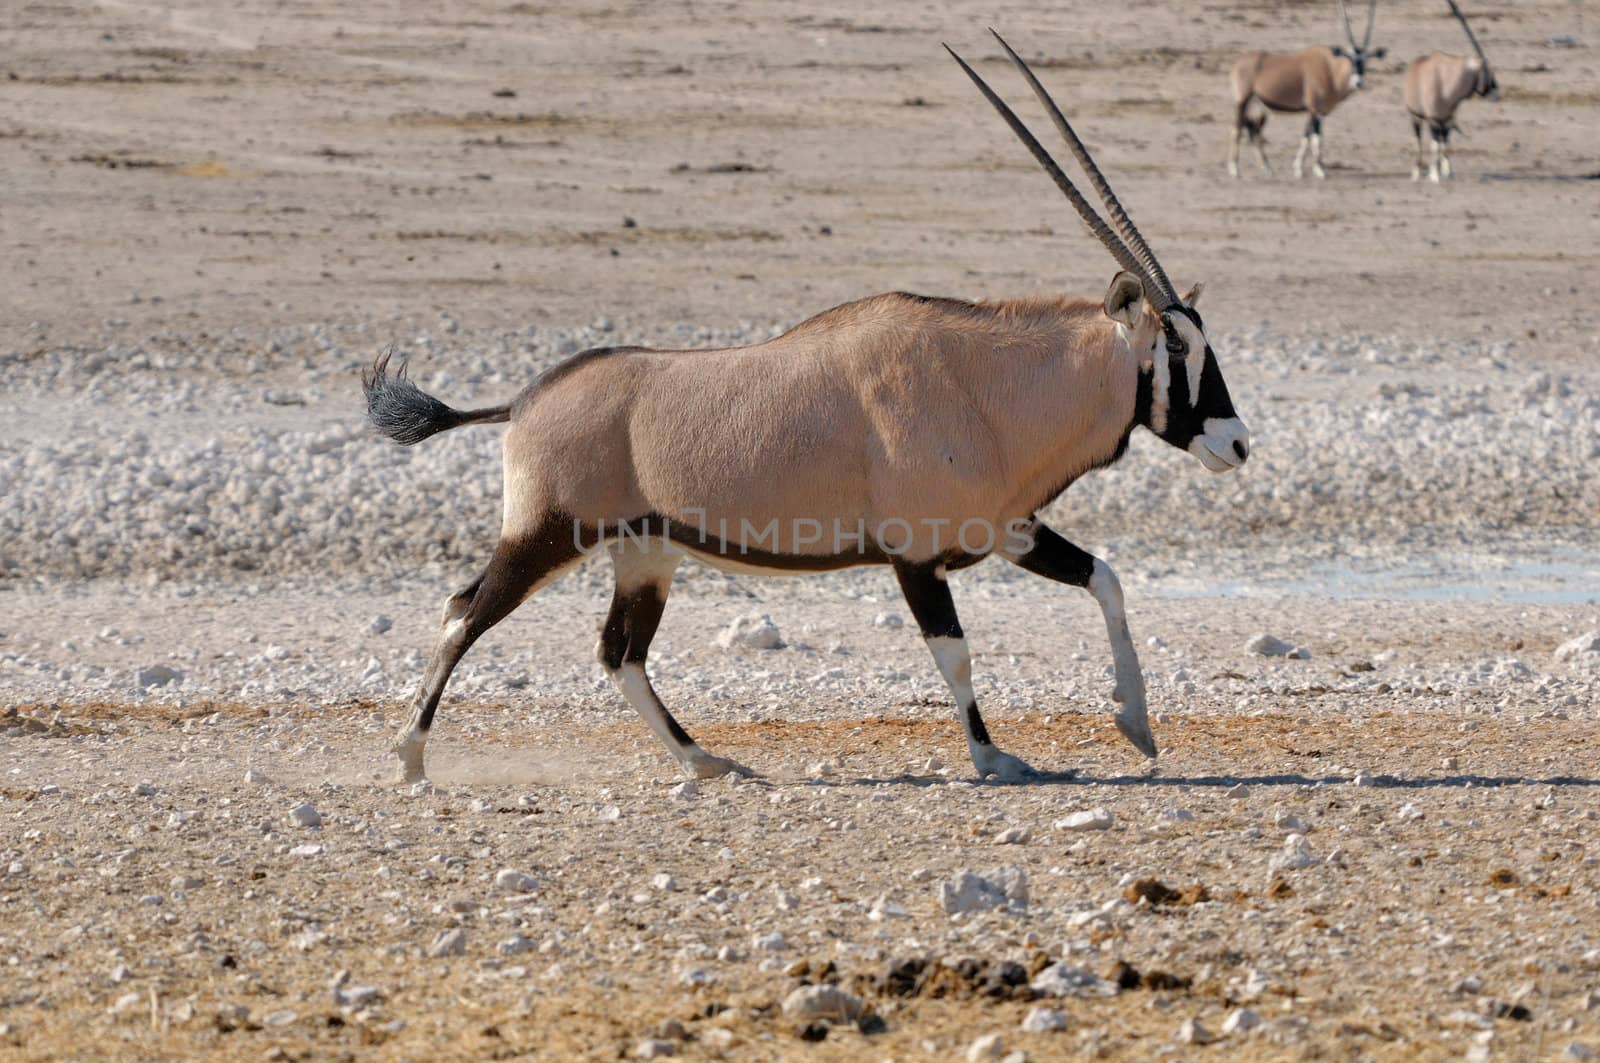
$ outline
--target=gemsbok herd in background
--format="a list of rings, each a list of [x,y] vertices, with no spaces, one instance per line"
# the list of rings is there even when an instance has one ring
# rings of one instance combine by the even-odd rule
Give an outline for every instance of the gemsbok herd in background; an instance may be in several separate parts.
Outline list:
[[[1290,53],[1253,52],[1239,58],[1230,70],[1234,109],[1228,168],[1233,177],[1239,176],[1240,139],[1248,139],[1256,151],[1262,170],[1273,172],[1265,152],[1263,135],[1268,112],[1307,113],[1307,121],[1293,165],[1294,176],[1301,179],[1308,151],[1314,176],[1327,177],[1322,162],[1322,122],[1344,99],[1365,85],[1367,61],[1383,59],[1387,49],[1371,47],[1377,0],[1370,0],[1364,33],[1358,43],[1343,0],[1337,0],[1347,44],[1313,47]],[[1433,155],[1427,174],[1434,182],[1451,177],[1447,148],[1456,108],[1473,94],[1498,101],[1499,89],[1484,53],[1455,0],[1445,0],[1473,47],[1473,58],[1435,52],[1415,59],[1406,69],[1403,98],[1416,138],[1417,154],[1411,177],[1416,181],[1423,174],[1423,129],[1430,133]],[[1253,115],[1248,112],[1251,101],[1259,101],[1266,110]]]
[[[1134,429],[1144,428],[1219,473],[1239,468],[1250,455],[1248,431],[1235,412],[1197,304],[1200,285],[1180,294],[1072,127],[1024,61],[995,34],[1102,202],[1104,219],[1001,98],[952,50],[952,57],[1036,159],[1120,268],[1102,299],[1053,297],[974,302],[893,292],[833,307],[765,343],[717,350],[678,351],[619,346],[585,351],[546,371],[505,405],[461,412],[424,393],[381,357],[363,377],[369,420],[402,446],[466,424],[505,423],[503,524],[484,572],[450,598],[396,753],[404,781],[424,778],[424,746],[450,674],[475,641],[537,591],[596,552],[610,555],[616,585],[596,650],[603,670],[689,776],[710,777],[749,770],[701,748],[661,703],[645,667],[678,564],[687,556],[729,571],[787,575],[880,564],[891,569],[958,709],[975,771],[1008,782],[1038,777],[1025,762],[997,748],[978,710],[969,653],[947,575],[995,555],[1029,572],[1088,591],[1102,611],[1112,651],[1116,727],[1145,755],[1155,757],[1143,679],[1113,569],[1046,526],[1037,513],[1080,477],[1123,457]],[[1265,117],[1247,118],[1247,102],[1309,115],[1295,170],[1309,151],[1313,172],[1322,178],[1320,121],[1364,79],[1375,8],[1359,43],[1340,2],[1349,47],[1246,56],[1234,66],[1234,172],[1241,131],[1258,147]],[[1424,123],[1434,138],[1433,178],[1450,175],[1444,148],[1456,106],[1470,94],[1495,96],[1495,81],[1469,28],[1476,60],[1433,54],[1412,63],[1405,90],[1419,142]]]

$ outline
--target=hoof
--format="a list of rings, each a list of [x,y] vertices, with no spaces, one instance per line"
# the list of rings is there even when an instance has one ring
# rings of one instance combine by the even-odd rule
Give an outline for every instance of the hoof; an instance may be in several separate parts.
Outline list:
[[[1158,756],[1158,749],[1144,712],[1136,713],[1119,712],[1114,717],[1114,722],[1120,732],[1144,755],[1153,759]]]
[[[996,750],[992,755],[986,758],[984,763],[975,762],[975,767],[981,779],[993,778],[998,782],[1011,784],[1037,781],[1044,777],[1041,773],[1019,758]]]
[[[684,763],[683,768],[685,774],[694,779],[709,779],[722,777],[731,774],[752,779],[755,775],[752,770],[730,759],[707,754]]]

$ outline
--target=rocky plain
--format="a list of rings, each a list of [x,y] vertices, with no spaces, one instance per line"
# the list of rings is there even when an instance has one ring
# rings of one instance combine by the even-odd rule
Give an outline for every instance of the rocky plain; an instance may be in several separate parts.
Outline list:
[[[668,4],[467,2],[425,12],[375,3],[19,3],[4,12],[0,291],[0,1058],[1085,1059],[1594,1059],[1600,1051],[1600,348],[1593,136],[1600,29],[1579,4],[1521,3],[1474,16],[1506,97],[1463,109],[1453,184],[1413,184],[1399,73],[1412,54],[1464,47],[1442,3],[1384,3],[1375,33],[1392,54],[1326,124],[1327,181],[1226,177],[1227,66],[1237,51],[1331,41],[1335,9],[1311,4],[1156,5],[1134,25],[1110,8]],[[1076,484],[1045,515],[1122,575],[1162,755],[1147,762],[1111,726],[1110,655],[1094,601],[994,560],[952,577],[991,733],[1046,777],[1013,787],[975,777],[948,695],[886,570],[777,581],[680,567],[650,666],[664,700],[705,747],[754,768],[756,777],[685,781],[598,669],[593,644],[611,589],[603,558],[568,574],[483,638],[455,673],[429,747],[429,781],[398,786],[389,754],[448,596],[479,572],[499,529],[500,429],[469,428],[400,450],[364,426],[358,372],[390,350],[423,386],[460,407],[503,401],[560,359],[595,345],[711,346],[762,341],[834,303],[888,289],[981,299],[1062,290],[1098,297],[1113,269],[937,46],[949,39],[1021,106],[985,24],[992,20],[1037,64],[1181,287],[1200,278],[1211,337],[1255,447],[1246,467],[1220,477],[1141,432],[1123,461]],[[1299,123],[1275,115],[1268,146],[1285,171]]]

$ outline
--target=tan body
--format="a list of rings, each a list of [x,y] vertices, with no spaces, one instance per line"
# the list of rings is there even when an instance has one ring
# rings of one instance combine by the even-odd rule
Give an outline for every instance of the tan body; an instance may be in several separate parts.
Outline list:
[[[1262,168],[1270,172],[1261,136],[1266,117],[1249,118],[1246,111],[1251,100],[1258,100],[1270,111],[1309,114],[1308,123],[1293,165],[1296,178],[1303,175],[1304,158],[1310,149],[1315,176],[1326,177],[1321,160],[1321,121],[1361,84],[1351,60],[1327,47],[1313,47],[1290,53],[1254,52],[1237,59],[1231,71],[1231,87],[1235,112],[1229,160],[1230,173],[1237,177],[1240,136],[1246,133],[1257,149]]]
[[[1448,147],[1449,132],[1453,128],[1456,109],[1467,98],[1483,91],[1487,67],[1480,58],[1434,53],[1416,59],[1408,66],[1403,83],[1404,105],[1412,120],[1417,149],[1412,176],[1414,181],[1421,178],[1424,167],[1423,129],[1429,130],[1433,158],[1428,165],[1429,178],[1436,182],[1451,175]]]
[[[833,529],[886,529],[886,547],[911,560],[929,560],[948,550],[962,521],[982,521],[998,528],[1032,513],[1086,470],[1112,457],[1132,425],[1137,358],[1099,302],[1039,299],[977,305],[888,294],[837,307],[762,345],[709,351],[627,351],[595,358],[532,390],[514,405],[506,438],[505,538],[526,537],[550,511],[566,514],[588,528],[660,515],[727,540],[745,524],[761,530],[776,520],[779,535],[753,544],[766,553],[824,557],[842,552]],[[825,529],[819,540],[792,522],[801,513]],[[1147,352],[1157,327],[1151,314],[1139,331]]]

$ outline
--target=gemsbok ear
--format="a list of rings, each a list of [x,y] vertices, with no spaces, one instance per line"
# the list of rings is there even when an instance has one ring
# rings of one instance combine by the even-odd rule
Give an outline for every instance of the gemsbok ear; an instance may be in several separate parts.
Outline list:
[[[1118,272],[1113,279],[1105,297],[1104,308],[1107,316],[1129,328],[1134,328],[1140,317],[1140,303],[1144,295],[1142,282],[1131,272],[1125,270]]]
[[[1330,46],[1332,53],[1335,57],[1345,57],[1346,54],[1342,47],[1338,45]]]
[[[1387,47],[1380,47],[1369,53],[1371,59],[1380,60],[1385,58],[1387,54]]]
[[[1197,305],[1197,303],[1204,290],[1204,285],[1200,282],[1196,282],[1186,294],[1182,297],[1184,303],[1192,308]]]

